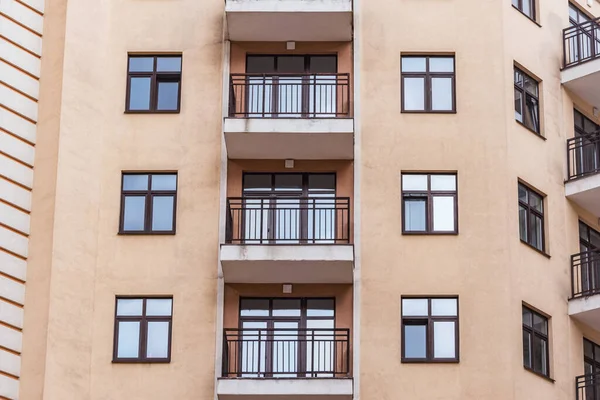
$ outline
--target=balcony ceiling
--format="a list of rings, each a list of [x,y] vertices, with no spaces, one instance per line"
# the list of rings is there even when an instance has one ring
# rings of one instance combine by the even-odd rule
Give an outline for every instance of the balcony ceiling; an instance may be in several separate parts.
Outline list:
[[[561,82],[567,89],[594,107],[600,108],[600,90],[597,89],[600,87],[600,58],[598,58],[564,69],[561,73]]]
[[[600,218],[600,173],[580,178],[572,181],[566,182],[565,189],[566,197],[584,209],[589,211],[597,217]]]

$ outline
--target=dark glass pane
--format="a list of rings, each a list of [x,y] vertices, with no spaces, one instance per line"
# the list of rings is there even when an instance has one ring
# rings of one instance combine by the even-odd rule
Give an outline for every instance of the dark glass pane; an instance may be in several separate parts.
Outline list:
[[[157,72],[181,72],[181,57],[159,57],[157,60]]]
[[[594,346],[592,342],[588,340],[584,339],[583,341],[584,347],[584,355],[589,358],[593,359],[594,357]]]
[[[524,120],[524,124],[535,132],[539,132],[539,110],[538,101],[530,95],[526,95],[526,103]]]
[[[130,83],[130,87],[129,110],[150,110],[150,97],[151,77],[131,77]]]
[[[408,232],[412,231],[417,232],[421,232],[426,231],[426,199],[408,199],[404,198],[404,229]]]
[[[157,110],[177,110],[178,106],[179,88],[179,82],[162,82],[158,81],[158,95]]]
[[[144,231],[145,211],[145,203],[146,199],[145,196],[126,196],[124,201],[123,224],[123,230],[128,231]]]
[[[580,221],[579,224],[579,233],[580,239],[582,239],[586,241],[589,241],[588,231],[589,232],[588,226]]]
[[[269,299],[242,299],[240,307],[240,316],[269,316]]]
[[[152,199],[152,231],[173,231],[174,204],[174,196],[154,196]]]
[[[527,242],[529,236],[527,226],[527,209],[521,206],[519,206],[519,227],[520,239]]]
[[[527,92],[534,95],[534,96],[538,97],[538,82],[536,81],[532,78],[528,76],[525,76],[524,83],[524,87]]]
[[[277,72],[282,73],[305,73],[305,68],[304,64],[305,60],[304,56],[279,56],[277,59]]]
[[[529,196],[529,203],[532,208],[538,211],[543,212],[543,198],[540,196],[530,191]]]
[[[595,250],[600,249],[600,233],[594,230],[590,230],[590,242],[592,246]]]
[[[518,89],[515,88],[514,91],[515,101],[514,99],[515,111],[515,119],[520,122],[523,123],[523,105],[522,92]]]
[[[301,299],[273,299],[273,316],[301,316]]]
[[[272,176],[269,174],[248,174],[244,176],[244,191],[271,191],[272,182],[271,180]]]
[[[575,127],[579,128],[583,130],[583,119],[585,118],[579,111],[575,110],[574,111],[574,121]]]
[[[543,236],[542,219],[533,214],[530,214],[530,237],[528,243],[540,250],[543,250]]]
[[[309,62],[310,66],[309,73],[337,73],[337,57],[333,56],[311,56]]]
[[[320,317],[334,317],[334,299],[307,299],[307,316]]]
[[[586,133],[592,133],[598,130],[598,125],[597,125],[592,121],[587,118],[584,117],[583,120],[583,128]]]
[[[544,340],[534,335],[533,338],[533,369],[537,372],[547,375],[547,342]]]
[[[275,177],[275,190],[302,190],[302,174],[276,174]]]
[[[335,174],[312,174],[308,176],[308,186],[309,191],[313,190],[317,190],[321,191],[326,190],[335,191]]]
[[[531,368],[532,367],[531,358],[531,336],[529,332],[525,331],[523,331],[523,362],[524,366]]]
[[[153,72],[154,64],[154,57],[129,57],[129,72]]]
[[[519,201],[523,202],[526,204],[528,204],[528,192],[527,188],[523,185],[519,184],[518,187],[518,193]]]
[[[426,358],[426,329],[427,329],[426,325],[404,325],[404,354],[406,358]]]
[[[547,335],[547,319],[539,315],[534,313],[533,316],[533,328],[537,331]]]
[[[522,309],[522,316],[523,324],[527,326],[532,327],[532,314],[530,310],[524,307]]]
[[[247,73],[275,73],[275,57],[271,56],[250,56],[247,58],[247,62],[246,69]]]

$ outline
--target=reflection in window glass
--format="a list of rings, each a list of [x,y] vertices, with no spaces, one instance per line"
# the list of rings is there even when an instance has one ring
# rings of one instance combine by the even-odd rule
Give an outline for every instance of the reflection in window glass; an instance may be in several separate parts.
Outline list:
[[[153,196],[152,215],[152,231],[169,231],[173,230],[173,221],[174,197],[170,196]]]
[[[177,110],[178,106],[179,90],[179,82],[158,82],[158,99],[157,110]]]
[[[426,231],[426,199],[409,199],[404,202],[405,210],[405,230],[412,232],[422,232]]]
[[[422,359],[426,358],[426,341],[427,335],[426,333],[427,327],[423,325],[404,325],[404,357],[412,359]]]
[[[143,231],[145,227],[145,206],[146,198],[143,196],[126,196],[125,199],[124,204],[123,227],[125,231]]]
[[[150,96],[151,78],[140,77],[131,78],[130,85],[129,110],[150,110]]]
[[[549,364],[548,357],[549,353],[548,344],[548,318],[524,306],[523,307],[523,362],[525,367],[543,375],[549,376]]]
[[[169,336],[169,322],[163,321],[158,322],[150,321],[148,322],[147,343],[147,358],[168,358]]]
[[[425,110],[425,86],[424,88],[425,78],[404,78],[403,82],[404,86],[404,110],[419,111]]]
[[[136,321],[121,321],[118,325],[118,345],[117,358],[137,358],[139,354],[140,322]]]
[[[133,56],[129,56],[128,89],[126,107],[126,111],[135,112],[154,112],[158,111],[167,112],[177,112],[179,108],[181,73],[181,56],[147,56],[143,57]]]
[[[452,78],[431,78],[432,88],[432,110],[441,111],[451,111],[453,105],[452,98],[453,94],[452,83]]]

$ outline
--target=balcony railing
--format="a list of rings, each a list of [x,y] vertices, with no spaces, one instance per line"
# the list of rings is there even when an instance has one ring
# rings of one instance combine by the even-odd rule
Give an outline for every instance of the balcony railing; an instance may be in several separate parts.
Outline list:
[[[568,177],[569,180],[600,172],[600,131],[599,131],[571,138],[567,140],[567,149]]]
[[[349,376],[349,329],[224,329],[223,358],[223,377],[262,378],[340,378]]]
[[[349,74],[345,73],[339,74],[322,73],[324,74],[231,74],[230,82],[229,117],[256,118],[332,118],[349,117],[350,113],[349,98]]]
[[[587,374],[587,375],[576,376],[576,400],[596,400],[600,399],[600,374]]]
[[[564,68],[574,66],[596,58],[600,55],[600,18],[594,20],[585,22],[581,24],[567,28],[563,30],[564,52]]]
[[[350,199],[346,197],[282,197],[240,197],[227,199],[227,212],[226,243],[235,244],[346,244],[350,242]]]
[[[582,297],[600,293],[600,251],[588,251],[577,254],[571,256],[572,276],[572,298]]]

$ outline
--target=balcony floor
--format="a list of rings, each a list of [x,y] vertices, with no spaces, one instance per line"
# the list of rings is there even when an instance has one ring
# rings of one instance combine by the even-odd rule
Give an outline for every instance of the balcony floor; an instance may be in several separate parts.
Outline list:
[[[220,400],[261,400],[267,397],[285,398],[287,400],[316,400],[320,399],[335,400],[351,400],[353,396],[353,382],[352,378],[297,378],[289,379],[281,378],[277,379],[227,378],[219,378],[217,384],[217,393]]]
[[[575,203],[579,206],[589,211],[599,218],[600,216],[600,173],[591,175],[576,179],[565,183],[565,193],[567,198]]]

